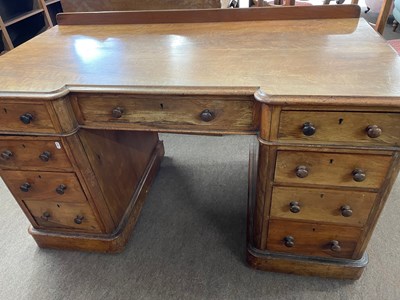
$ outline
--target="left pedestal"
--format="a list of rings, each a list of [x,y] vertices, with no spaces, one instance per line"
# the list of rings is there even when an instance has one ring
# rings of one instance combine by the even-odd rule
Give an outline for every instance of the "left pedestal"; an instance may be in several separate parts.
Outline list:
[[[0,175],[31,223],[29,230],[39,247],[104,252],[118,252],[122,251],[136,223],[149,187],[154,179],[164,153],[163,143],[159,141],[157,133],[122,131],[78,129],[72,117],[69,125],[65,119],[52,117],[52,110],[61,106],[33,102],[23,105],[16,105],[7,101],[0,101],[2,119],[11,119],[2,129],[3,133],[0,138]],[[71,132],[63,133],[68,125]],[[61,105],[68,107],[65,101]]]

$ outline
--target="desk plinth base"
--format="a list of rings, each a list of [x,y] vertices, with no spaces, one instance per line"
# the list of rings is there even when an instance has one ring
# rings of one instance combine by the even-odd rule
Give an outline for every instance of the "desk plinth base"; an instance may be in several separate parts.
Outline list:
[[[368,262],[368,257],[366,253],[360,260],[332,260],[281,254],[258,250],[248,245],[247,254],[247,261],[250,266],[256,269],[266,271],[286,273],[299,275],[316,276],[339,279],[349,279],[354,280],[359,279]]]
[[[74,250],[94,252],[113,253],[118,253],[123,251],[135,226],[139,216],[149,189],[158,171],[162,159],[164,155],[164,150],[163,143],[159,142],[150,161],[127,210],[124,217],[116,231],[110,235],[75,233],[58,233],[36,229],[30,226],[28,231],[32,235],[39,247],[44,248],[60,249],[65,250]]]

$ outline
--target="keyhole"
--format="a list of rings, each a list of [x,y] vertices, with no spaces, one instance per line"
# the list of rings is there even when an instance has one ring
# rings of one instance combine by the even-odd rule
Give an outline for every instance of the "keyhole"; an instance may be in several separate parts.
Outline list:
[[[7,114],[7,109],[5,107],[4,110],[5,114]]]
[[[344,121],[343,118],[340,118],[338,123],[340,124],[338,125],[342,125],[343,121]]]
[[[333,164],[334,160],[332,159],[330,159],[329,163],[332,164]]]
[[[164,109],[163,103],[160,103],[161,110],[162,109]]]
[[[320,198],[323,198],[324,196],[323,192],[321,195],[320,193]]]

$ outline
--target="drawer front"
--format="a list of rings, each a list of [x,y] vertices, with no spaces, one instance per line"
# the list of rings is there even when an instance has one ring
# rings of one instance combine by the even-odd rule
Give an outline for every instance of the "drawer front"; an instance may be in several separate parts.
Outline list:
[[[277,220],[270,220],[269,225],[267,244],[267,249],[271,251],[288,253],[311,256],[329,257],[346,258],[351,259],[361,234],[361,229],[356,227],[349,227],[330,225],[322,225],[306,223]]]
[[[2,178],[16,199],[25,201],[29,200],[33,201],[68,202],[86,202],[86,198],[79,182],[75,174],[73,173],[38,172],[24,171],[2,171]]]
[[[276,163],[275,178],[275,183],[307,184],[333,186],[341,186],[379,189],[384,179],[391,162],[391,156],[377,155],[355,154],[322,153],[316,152],[278,151]]]
[[[292,220],[336,223],[341,225],[364,226],[368,218],[376,197],[376,193],[352,191],[344,191],[324,189],[298,188],[290,187],[273,187],[271,211],[271,218],[288,219]]]
[[[375,145],[385,145],[400,146],[400,113],[371,113],[349,112],[305,111],[281,111],[278,138],[279,140],[286,141],[308,143],[341,143]]]
[[[18,132],[49,133],[54,133],[56,132],[47,109],[44,103],[12,103],[5,101],[0,101],[0,115],[2,122],[2,127],[0,131],[5,132]]]
[[[50,228],[80,229],[85,231],[96,232],[102,232],[89,205],[82,203],[46,202],[48,201],[24,201],[24,203],[39,226],[39,227]]]
[[[13,140],[11,139],[0,139],[0,169],[18,169],[27,170],[32,169],[52,171],[53,170],[72,171],[72,166],[64,150],[64,148],[60,140],[54,139],[47,140],[26,138],[25,136],[24,140],[20,139]]]
[[[112,96],[103,95],[99,96],[92,96],[78,97],[80,122],[82,122],[86,125],[104,123],[110,123],[116,125],[126,126],[129,124],[129,128],[140,129],[155,129],[176,130],[180,131],[187,130],[193,130],[238,131],[255,131],[258,127],[258,104],[250,97],[244,97],[244,100],[238,97],[227,100],[221,97],[220,98],[199,96],[183,97],[172,96],[158,97],[134,96],[130,95]]]

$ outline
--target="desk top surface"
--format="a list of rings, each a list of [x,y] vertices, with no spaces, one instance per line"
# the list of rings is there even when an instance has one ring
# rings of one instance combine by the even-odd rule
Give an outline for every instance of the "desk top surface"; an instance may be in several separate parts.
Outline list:
[[[53,95],[66,88],[71,91],[87,87],[112,87],[118,91],[119,87],[196,88],[200,87],[230,90],[239,87],[260,89],[269,95],[400,97],[400,58],[372,28],[362,19],[347,19],[263,21],[178,24],[91,25],[70,25],[56,26],[8,53],[0,58],[0,97],[7,97],[14,93],[29,97],[41,94]]]

